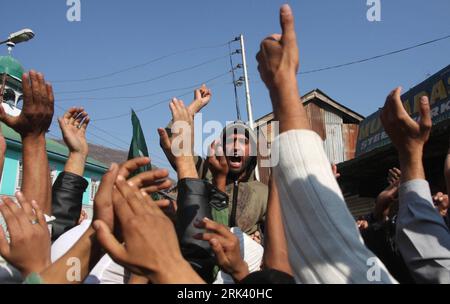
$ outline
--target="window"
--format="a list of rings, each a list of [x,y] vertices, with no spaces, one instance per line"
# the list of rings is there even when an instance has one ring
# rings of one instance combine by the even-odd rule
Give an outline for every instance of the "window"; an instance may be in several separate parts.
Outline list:
[[[90,198],[90,202],[93,202],[99,186],[99,182],[97,178],[91,178],[91,185]]]
[[[22,186],[23,169],[23,165],[21,160],[18,161],[18,166],[16,178],[16,191],[20,191]]]

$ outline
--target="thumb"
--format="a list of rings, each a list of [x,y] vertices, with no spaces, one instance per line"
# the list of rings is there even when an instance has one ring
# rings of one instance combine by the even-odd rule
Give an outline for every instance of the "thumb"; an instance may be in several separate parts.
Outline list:
[[[430,108],[429,99],[427,96],[423,96],[420,100],[420,114],[421,116],[420,121],[420,125],[422,130],[427,131],[431,129],[432,125],[431,111]]]
[[[170,149],[171,146],[169,137],[166,130],[162,128],[159,128],[158,131],[160,138],[161,144],[164,150],[165,149]]]
[[[4,257],[8,257],[10,252],[10,247],[4,231],[2,227],[0,225],[0,255]]]
[[[93,227],[96,231],[97,240],[103,248],[111,257],[115,261],[119,264],[124,264],[127,257],[127,253],[124,246],[118,242],[114,235],[111,232],[109,228],[102,220],[97,220],[93,223]]]
[[[6,112],[3,106],[3,104],[0,104],[0,121],[2,121],[7,125],[11,127],[12,127],[14,123],[15,117],[11,116],[8,114]]]
[[[283,44],[287,44],[287,45],[296,43],[296,36],[294,22],[294,17],[291,9],[289,5],[285,4],[281,7],[280,12],[280,23],[282,30],[282,34],[281,41]]]
[[[114,184],[118,174],[118,165],[114,163],[112,163],[110,169],[103,176],[98,190],[94,200],[97,204],[99,203],[106,202],[110,203],[112,199],[112,193]]]
[[[200,99],[201,99],[202,95],[201,97],[201,93],[200,89],[196,89],[194,92],[194,101],[196,101]]]
[[[64,131],[66,127],[66,123],[64,122],[64,118],[60,117],[56,120],[58,120],[58,123],[60,127],[61,131]]]

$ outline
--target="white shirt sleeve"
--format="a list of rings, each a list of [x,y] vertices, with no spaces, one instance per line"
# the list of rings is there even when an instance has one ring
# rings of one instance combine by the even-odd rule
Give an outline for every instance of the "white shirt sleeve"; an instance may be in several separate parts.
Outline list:
[[[354,220],[346,206],[342,193],[332,172],[330,163],[325,154],[322,140],[315,132],[308,130],[291,130],[278,136],[273,146],[272,153],[279,153],[279,160],[274,169],[275,178],[278,188],[288,247],[289,259],[296,281],[302,283],[396,283],[395,279],[391,276],[381,261],[365,247]]]

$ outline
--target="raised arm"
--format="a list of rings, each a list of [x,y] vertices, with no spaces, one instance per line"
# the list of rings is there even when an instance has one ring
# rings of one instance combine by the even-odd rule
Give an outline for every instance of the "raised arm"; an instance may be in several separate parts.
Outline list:
[[[272,175],[269,182],[269,193],[267,211],[265,229],[265,247],[263,259],[264,268],[279,270],[288,274],[293,275],[292,269],[289,262],[288,249],[285,235],[280,201],[276,184]]]
[[[406,111],[401,100],[401,88],[397,88],[390,93],[381,114],[381,120],[385,130],[398,152],[402,175],[401,179],[399,213],[398,212],[396,240],[398,247],[407,265],[416,281],[420,283],[450,283],[450,233],[441,216],[434,207],[429,186],[426,180],[422,161],[423,155],[423,147],[429,138],[432,125],[430,106],[428,97],[422,97],[420,101],[420,118],[419,123],[412,119]]]
[[[323,148],[323,142],[318,135],[310,130],[308,119],[300,99],[296,78],[299,62],[293,13],[288,5],[283,5],[280,12],[282,35],[274,34],[261,42],[261,51],[257,54],[258,66],[261,77],[269,90],[276,120],[279,120],[281,134],[276,139],[271,152],[279,151],[279,161],[274,168],[274,176],[278,189],[288,247],[290,264],[297,282],[312,283],[347,283],[396,282],[389,274],[384,266],[363,244],[353,218],[346,207],[342,194]],[[370,264],[379,270],[379,276],[369,276]]]
[[[88,145],[86,139],[86,129],[89,122],[89,117],[83,108],[70,108],[64,115],[58,119],[59,125],[62,132],[63,138],[69,150],[69,155],[64,168],[64,172],[59,174],[52,188],[52,203],[53,215],[57,218],[53,224],[52,235],[52,240],[56,240],[58,237],[78,224],[82,207],[82,197],[88,185],[87,181],[83,176],[86,161],[88,153]]]
[[[79,176],[83,176],[85,164],[88,154],[88,146],[86,138],[86,132],[90,119],[88,115],[82,107],[73,107],[64,114],[64,116],[58,119],[59,125],[62,132],[63,138],[69,150],[69,156],[63,171],[75,174]]]
[[[0,120],[19,133],[22,139],[23,178],[22,185],[22,191],[28,199],[37,201],[44,213],[51,214],[50,183],[49,167],[47,155],[45,135],[48,130],[51,123],[54,111],[54,99],[52,87],[44,78],[43,74],[30,71],[29,73],[25,73],[22,78],[23,94],[23,108],[19,116],[15,117],[8,115],[2,107],[0,107]]]
[[[203,84],[202,86],[194,91],[194,99],[191,104],[186,108],[193,122],[194,116],[198,113],[210,102],[212,95],[210,90]],[[159,127],[158,132],[160,139],[160,145],[171,165],[174,170],[177,170],[175,159],[173,152],[170,145],[172,136],[171,132],[167,132],[166,129],[167,129],[171,129],[174,121],[173,122],[173,118],[165,129]],[[194,140],[194,135],[192,132],[192,144]],[[192,147],[192,153],[194,153],[193,146]]]

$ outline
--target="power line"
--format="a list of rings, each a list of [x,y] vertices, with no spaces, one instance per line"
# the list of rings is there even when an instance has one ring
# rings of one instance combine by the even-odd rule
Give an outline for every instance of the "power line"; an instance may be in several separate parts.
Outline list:
[[[131,99],[137,99],[141,98],[154,96],[166,93],[197,88],[201,85],[206,82],[211,82],[214,80],[221,78],[229,73],[229,72],[225,73],[222,73],[211,78],[203,82],[199,83],[186,87],[169,89],[142,95],[126,96],[122,96],[100,97],[91,97],[91,99],[96,101],[99,100],[104,100],[108,101],[112,100]],[[86,99],[82,97],[78,97],[76,98],[58,99],[58,103],[59,102],[77,101],[81,99]]]
[[[168,102],[168,98],[165,98],[161,100],[142,108],[135,110],[136,113],[145,111],[155,107],[159,105],[164,104]],[[129,112],[117,115],[100,118],[93,120],[94,121],[103,121],[115,119],[127,116],[129,115]],[[186,92],[180,95],[177,96],[179,97],[183,97],[192,94],[191,90]],[[232,71],[227,71],[227,72],[221,75],[220,77],[225,75],[231,72]],[[205,81],[201,83],[207,83],[211,81],[209,81]],[[214,84],[215,85],[211,85],[208,87],[212,87],[216,85]],[[218,78],[218,75],[217,77],[214,78]]]
[[[353,61],[341,64],[326,67],[322,68],[316,69],[300,72],[297,74],[301,75],[314,73],[327,70],[335,69],[343,67],[361,63],[377,59],[395,54],[407,51],[416,48],[429,44],[430,44],[450,38],[450,35],[446,35],[446,36],[435,39],[414,45],[408,47],[393,51],[367,58]]]
[[[226,46],[229,42],[221,44],[208,46],[197,47],[183,50],[175,52],[155,58],[143,63],[119,70],[105,74],[101,75],[84,78],[79,79],[59,80],[52,81],[52,83],[59,83],[80,82],[89,81],[101,79],[106,78],[122,73],[135,69],[143,67],[156,62],[173,56],[198,50],[203,49],[219,48],[220,47]]]
[[[157,76],[156,77],[144,80],[133,82],[123,84],[119,84],[111,86],[97,88],[81,90],[71,91],[67,91],[55,92],[58,94],[65,94],[82,93],[99,91],[109,89],[120,88],[137,85],[154,81],[174,74],[183,72],[194,69],[199,67],[219,60],[228,57],[228,53],[227,55],[214,58],[200,63],[192,66],[174,71]]]

